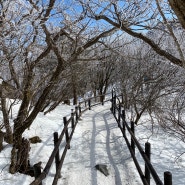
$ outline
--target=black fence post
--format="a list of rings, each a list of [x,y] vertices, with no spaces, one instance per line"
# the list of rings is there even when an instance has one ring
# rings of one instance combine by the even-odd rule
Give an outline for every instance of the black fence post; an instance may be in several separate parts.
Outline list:
[[[164,185],[172,185],[172,176],[171,172],[167,171],[165,172],[164,173]]]
[[[75,109],[76,117],[76,123],[78,121],[79,117],[78,111],[78,107],[76,105]]]
[[[88,99],[88,102],[89,110],[91,110],[91,99]]]
[[[122,110],[122,121],[123,133],[125,136],[125,110]]]
[[[151,156],[151,146],[149,142],[146,142],[145,145],[145,153],[147,156],[150,162]],[[148,184],[149,185],[150,185],[150,172],[145,162],[145,177]]]
[[[104,105],[104,103],[105,95],[102,95],[102,105]]]
[[[39,177],[41,174],[41,162],[38,163],[33,165],[34,173],[34,175],[35,179]],[[42,180],[41,182],[37,185],[42,185]]]
[[[124,123],[126,118],[125,111],[125,110],[122,110],[122,115]]]
[[[69,136],[67,122],[67,118],[65,117],[63,117],[64,127],[66,127],[66,131],[65,134],[66,138],[66,142],[67,144],[69,140]],[[69,150],[70,148],[70,142],[68,148]]]
[[[134,154],[135,154],[135,144],[133,139],[132,138],[131,136],[131,147]],[[135,135],[135,124],[132,120],[131,122],[131,130],[134,135]]]
[[[112,91],[111,104],[111,112],[113,112],[113,100],[114,102],[113,90]]]
[[[81,106],[79,104],[79,114],[80,116],[82,111],[81,110]]]
[[[118,119],[118,126],[120,126],[121,113],[121,104],[119,104]]]
[[[112,88],[112,101],[114,97],[114,90]]]
[[[116,110],[116,94],[113,99],[113,113],[115,116]]]
[[[72,130],[74,127],[74,113],[72,108],[71,110],[71,122]]]
[[[55,156],[56,170],[57,171],[60,161],[59,152],[59,148]],[[54,147],[56,147],[58,140],[58,132],[54,132],[53,136],[54,134]]]

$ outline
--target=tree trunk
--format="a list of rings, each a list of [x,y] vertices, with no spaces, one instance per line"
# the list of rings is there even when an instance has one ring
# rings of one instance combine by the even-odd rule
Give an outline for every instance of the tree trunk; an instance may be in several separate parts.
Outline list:
[[[77,96],[76,87],[73,86],[73,105],[77,105]]]
[[[105,98],[105,95],[101,94],[100,97],[100,101],[102,104]]]
[[[13,147],[11,153],[11,162],[9,170],[9,172],[13,174],[17,172],[18,172],[19,165],[18,162],[18,150],[21,146],[22,134],[17,134],[14,130],[13,139]],[[15,127],[14,125],[14,129],[15,131]]]
[[[13,140],[13,136],[9,121],[9,117],[7,108],[6,107],[6,100],[5,98],[1,98],[1,104],[2,108],[3,116],[4,125],[6,130],[5,138],[4,138],[7,143],[12,144]]]
[[[17,139],[16,142],[14,140],[13,150],[12,148],[11,157],[11,164],[9,170],[9,172],[13,174],[17,172],[24,173],[22,174],[27,174],[32,176],[33,174],[30,169],[31,169],[29,161],[29,157],[30,145],[29,141],[26,139],[22,138],[22,136],[18,134],[16,134],[16,137],[14,134],[14,138]]]
[[[76,77],[75,79],[76,75],[74,73],[76,72],[72,72],[71,75],[71,80],[72,84],[71,82],[72,86],[73,98],[73,105],[77,105],[78,98],[77,97],[77,90]]]
[[[184,29],[185,29],[185,1],[183,0],[168,0],[171,7],[175,13],[178,18],[179,21]]]
[[[6,128],[6,133],[4,137],[5,141],[10,144],[12,144],[13,140],[13,136],[11,126],[10,128],[9,118],[8,111],[6,105],[6,99],[3,94],[3,82],[0,88],[1,105],[3,115],[3,119],[5,130]]]
[[[21,146],[20,144],[17,152],[18,171],[21,173],[27,174],[27,171],[29,171],[30,164],[29,163],[29,158],[30,144],[28,140],[23,138],[22,138],[21,142]]]
[[[95,101],[96,102],[97,101],[96,94],[97,96],[96,91],[96,87],[93,92],[94,93]]]
[[[30,142],[22,138],[22,135],[26,129],[30,127],[32,123],[38,114],[42,109],[46,100],[54,85],[57,81],[61,72],[63,69],[63,65],[59,64],[56,69],[51,78],[48,86],[46,86],[37,102],[36,103],[32,111],[28,116],[27,112],[28,108],[31,98],[30,96],[31,82],[33,76],[32,72],[34,71],[31,69],[29,70],[28,79],[25,85],[24,91],[23,95],[24,95],[17,117],[14,121],[13,145],[13,147],[11,155],[11,164],[9,170],[9,172],[13,174],[17,172],[27,173],[29,170],[30,165],[29,164],[28,155],[30,148],[29,143]],[[23,163],[20,162],[23,161]]]
[[[3,141],[5,133],[1,131],[0,132],[0,153],[3,149]]]

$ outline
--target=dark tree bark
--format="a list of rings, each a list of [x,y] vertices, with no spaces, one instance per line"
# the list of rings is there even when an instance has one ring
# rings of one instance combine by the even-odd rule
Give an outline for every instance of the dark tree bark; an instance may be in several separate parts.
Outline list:
[[[10,173],[14,173],[14,171],[22,173],[31,175],[32,177],[33,172],[30,171],[31,167],[29,161],[30,142],[26,139],[22,138],[20,142],[19,140],[19,145],[18,145],[15,147],[13,147],[12,152],[13,153],[12,155],[10,169]]]
[[[3,81],[0,87],[0,91],[1,105],[3,116],[4,128],[5,126],[6,132],[4,137],[7,143],[11,144],[13,141],[13,135],[12,130],[10,126],[9,117],[8,111],[6,105],[6,100],[5,96],[3,92],[4,86],[4,85]]]
[[[3,149],[3,142],[5,134],[4,132],[0,131],[0,153]]]
[[[171,7],[175,13],[178,18],[179,21],[184,29],[185,29],[185,1],[183,0],[168,0],[169,3]]]
[[[22,135],[26,129],[30,127],[32,123],[40,111],[43,107],[47,98],[53,87],[56,83],[62,70],[63,70],[63,65],[61,65],[59,64],[51,79],[49,84],[44,90],[36,104],[33,110],[27,118],[27,112],[29,104],[30,96],[29,88],[30,90],[31,88],[32,82],[31,84],[32,78],[32,71],[30,68],[27,83],[25,86],[24,95],[24,97],[18,114],[17,119],[14,120],[14,132],[13,137],[14,135],[13,144],[14,142],[12,152],[10,169],[10,173],[16,173],[18,169],[23,168],[25,171],[25,168],[21,166],[19,166],[20,164],[18,160],[19,160],[17,156],[21,155],[23,153],[17,153],[20,152],[16,149],[20,149],[22,145]],[[28,158],[27,161],[29,160]]]

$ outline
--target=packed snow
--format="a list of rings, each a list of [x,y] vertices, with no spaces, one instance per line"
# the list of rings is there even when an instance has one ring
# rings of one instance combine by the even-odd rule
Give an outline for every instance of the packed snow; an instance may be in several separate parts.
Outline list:
[[[111,103],[107,103],[103,106],[99,105],[85,112],[78,123],[71,143],[71,149],[68,150],[61,172],[61,177],[58,182],[59,185],[124,185],[141,185],[142,183],[136,169],[125,142],[113,116],[110,111]],[[162,181],[164,171],[170,171],[173,175],[173,185],[181,185],[185,184],[185,153],[184,143],[177,138],[164,132],[160,127],[155,126],[153,132],[151,129],[151,125],[147,122],[144,124],[138,125],[136,128],[136,135],[142,145],[147,141],[151,142],[152,152],[151,161]],[[60,133],[63,127],[63,116],[69,116],[73,107],[71,106],[61,104],[53,111],[45,115],[41,112],[30,128],[24,133],[24,137],[29,138],[34,136],[38,136],[42,139],[42,143],[31,144],[30,159],[30,163],[34,164],[40,161],[42,162],[42,168],[44,168],[53,149],[53,132],[57,131]],[[11,146],[4,142],[4,149],[0,154],[1,161],[0,166],[0,183],[4,185],[29,185],[35,178],[28,176],[18,173],[13,175],[8,173],[8,171],[10,160]],[[51,185],[55,172],[55,166],[53,165],[47,178],[43,181],[43,185]],[[103,164],[108,166],[109,175],[106,176],[94,168],[96,164]],[[136,155],[143,167],[144,165],[143,160],[136,150]],[[13,118],[18,108],[18,105],[14,107]],[[152,180],[151,184],[155,184]]]

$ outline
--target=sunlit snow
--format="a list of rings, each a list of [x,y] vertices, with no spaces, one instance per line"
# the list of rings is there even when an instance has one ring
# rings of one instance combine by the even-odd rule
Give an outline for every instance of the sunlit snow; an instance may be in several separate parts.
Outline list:
[[[58,182],[59,185],[131,185],[141,185],[142,183],[136,169],[121,132],[118,128],[115,120],[110,111],[111,103],[107,103],[103,106],[99,105],[86,112],[82,115],[82,120],[78,122],[71,144],[71,149],[68,150],[61,172],[61,177]],[[170,171],[173,175],[173,185],[183,185],[185,181],[185,154],[182,153],[185,152],[184,143],[171,135],[168,134],[158,127],[155,127],[152,134],[149,123],[145,123],[145,125],[142,124],[136,127],[136,135],[143,147],[146,141],[150,141],[152,148],[152,153],[151,160],[162,181],[164,171]],[[57,131],[60,133],[63,127],[63,116],[69,116],[73,107],[66,105],[61,105],[52,112],[45,115],[41,112],[31,127],[24,133],[24,137],[28,138],[34,136],[40,136],[43,142],[35,144],[31,144],[30,161],[32,165],[40,161],[42,162],[42,168],[44,168],[53,149],[53,132]],[[4,142],[4,149],[0,154],[1,163],[0,164],[0,183],[4,185],[29,185],[35,178],[18,173],[14,175],[9,174],[8,171],[10,160],[11,146]],[[93,167],[97,164],[104,164],[108,166],[109,174],[107,177]],[[51,185],[54,177],[55,169],[54,164],[47,178],[43,181],[43,185]],[[144,165],[143,160],[142,160],[136,149],[136,155],[143,167]],[[155,184],[152,180],[151,184]],[[14,111],[19,107],[17,106]]]

